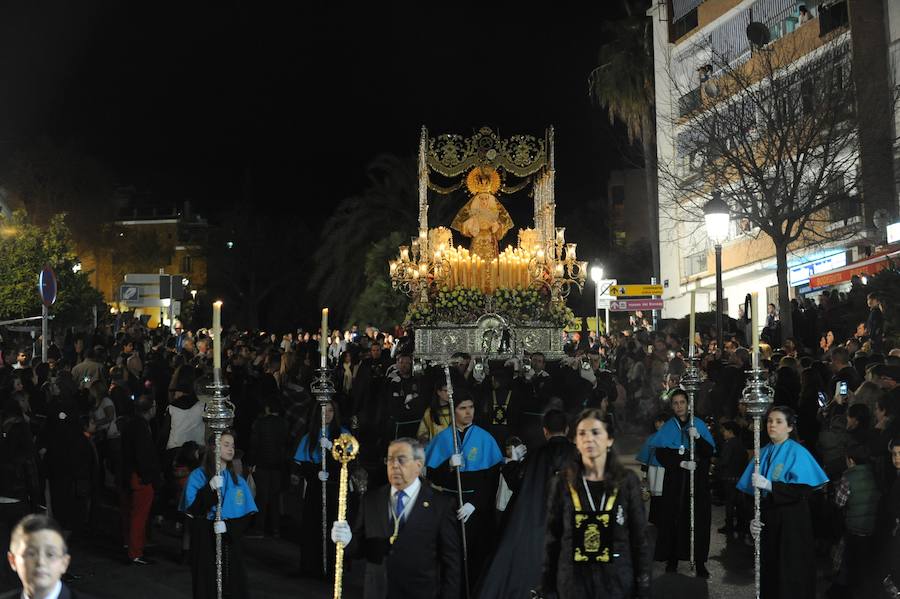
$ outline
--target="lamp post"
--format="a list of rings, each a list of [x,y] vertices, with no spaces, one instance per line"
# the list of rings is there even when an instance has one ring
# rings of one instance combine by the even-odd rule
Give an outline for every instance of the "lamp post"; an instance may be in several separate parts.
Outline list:
[[[708,238],[714,243],[715,255],[716,299],[716,324],[717,346],[720,350],[724,346],[722,338],[723,334],[722,309],[723,297],[721,252],[722,252],[722,244],[728,235],[729,219],[730,218],[728,205],[721,198],[721,193],[717,191],[713,193],[713,198],[705,205],[703,210],[706,224]]]
[[[598,265],[590,268],[590,275],[591,279],[595,284],[595,314],[597,333],[597,342],[599,346],[600,326],[599,314],[600,308],[601,285],[603,280],[603,267]],[[608,325],[607,327],[607,335],[608,333]]]

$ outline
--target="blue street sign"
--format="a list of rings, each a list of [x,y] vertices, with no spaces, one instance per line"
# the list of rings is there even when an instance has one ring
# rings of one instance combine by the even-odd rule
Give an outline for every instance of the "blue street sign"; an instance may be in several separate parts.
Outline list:
[[[46,265],[39,274],[39,290],[43,304],[48,307],[52,305],[56,301],[58,288],[56,275],[50,266]]]

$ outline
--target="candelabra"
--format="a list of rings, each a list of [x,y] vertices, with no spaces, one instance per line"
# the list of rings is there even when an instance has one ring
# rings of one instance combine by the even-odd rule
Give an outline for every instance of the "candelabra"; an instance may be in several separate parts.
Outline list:
[[[320,438],[328,438],[328,425],[325,417],[326,409],[336,394],[336,390],[327,367],[320,367],[317,371],[317,375],[310,385],[310,392],[320,407],[321,423]],[[322,538],[323,574],[327,576],[328,570],[328,542],[329,538],[328,531],[327,502],[327,449],[320,439],[319,448],[321,455],[321,466],[320,479],[322,483]]]
[[[773,402],[774,390],[767,383],[767,371],[758,367],[747,371],[748,380],[742,394],[741,402],[746,408],[746,412],[753,420],[754,460],[754,474],[758,475],[760,471],[760,449],[761,420],[765,415]],[[760,599],[760,539],[758,534],[754,539],[754,558],[756,599]],[[754,486],[754,517],[756,521],[760,521],[760,505],[761,497],[759,488]]]
[[[530,287],[545,287],[550,291],[551,299],[558,302],[564,301],[573,287],[583,289],[588,270],[587,262],[577,260],[576,251],[577,243],[565,243],[565,228],[557,227],[555,238],[549,245],[548,251],[538,250],[529,262]]]
[[[207,426],[208,432],[213,434],[216,469],[216,473],[221,476],[223,469],[221,457],[221,435],[231,427],[234,419],[234,406],[229,400],[228,392],[229,388],[222,378],[221,368],[215,368],[213,382],[205,388],[211,393],[204,407],[203,419]],[[223,595],[222,533],[216,533],[215,539],[216,575],[217,597],[221,599]],[[216,522],[220,522],[222,518],[222,490],[217,488]]]

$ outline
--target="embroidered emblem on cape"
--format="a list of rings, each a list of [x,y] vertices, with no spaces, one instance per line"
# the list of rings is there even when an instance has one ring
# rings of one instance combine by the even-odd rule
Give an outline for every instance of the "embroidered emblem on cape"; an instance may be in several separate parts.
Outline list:
[[[235,496],[235,500],[234,500],[236,505],[243,505],[244,503],[244,493],[242,489],[238,488],[236,491]]]

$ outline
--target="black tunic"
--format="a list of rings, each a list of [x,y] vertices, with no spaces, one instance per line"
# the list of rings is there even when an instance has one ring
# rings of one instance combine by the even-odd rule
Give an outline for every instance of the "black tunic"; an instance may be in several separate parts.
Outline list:
[[[213,522],[206,517],[217,502],[217,495],[208,485],[204,485],[188,509],[190,516],[191,553],[190,560],[192,575],[192,599],[215,599],[217,595],[215,537],[213,530]],[[222,561],[223,597],[231,599],[245,599],[249,597],[246,569],[243,564],[242,536],[252,517],[252,513],[240,518],[226,520],[226,533],[222,535]]]
[[[807,499],[814,489],[807,485],[774,482],[770,493],[761,502],[761,517],[763,524],[761,539],[761,598],[766,599],[815,599],[816,559],[812,520]]]
[[[540,587],[547,593],[555,592],[560,599],[594,599],[598,597],[614,599],[648,598],[651,566],[649,547],[645,534],[646,522],[638,477],[629,470],[620,485],[612,512],[618,514],[621,507],[622,522],[613,526],[613,550],[615,557],[610,563],[575,564],[573,556],[573,531],[574,507],[566,478],[561,473],[555,481],[548,510],[545,548],[546,552]],[[575,485],[583,508],[590,504],[579,480]],[[597,495],[600,490],[595,488],[591,494]]]
[[[530,590],[538,586],[544,557],[544,535],[547,513],[547,500],[557,473],[575,458],[575,447],[566,437],[559,436],[548,439],[544,445],[528,455],[523,465],[521,486],[516,489],[505,513],[506,518],[496,552],[484,573],[474,596],[480,599],[517,599],[528,596]]]
[[[655,514],[659,531],[654,553],[655,561],[690,560],[690,472],[680,467],[680,462],[690,460],[690,455],[686,441],[684,454],[680,454],[678,449],[664,448],[657,448],[655,454],[657,459],[665,469],[663,493],[659,503],[659,513]],[[714,448],[701,437],[695,441],[695,460],[697,464],[695,472],[695,491],[694,495],[695,515],[694,537],[695,541],[695,563],[702,563],[707,560],[709,551],[711,520],[711,501],[709,479],[710,463]]]

